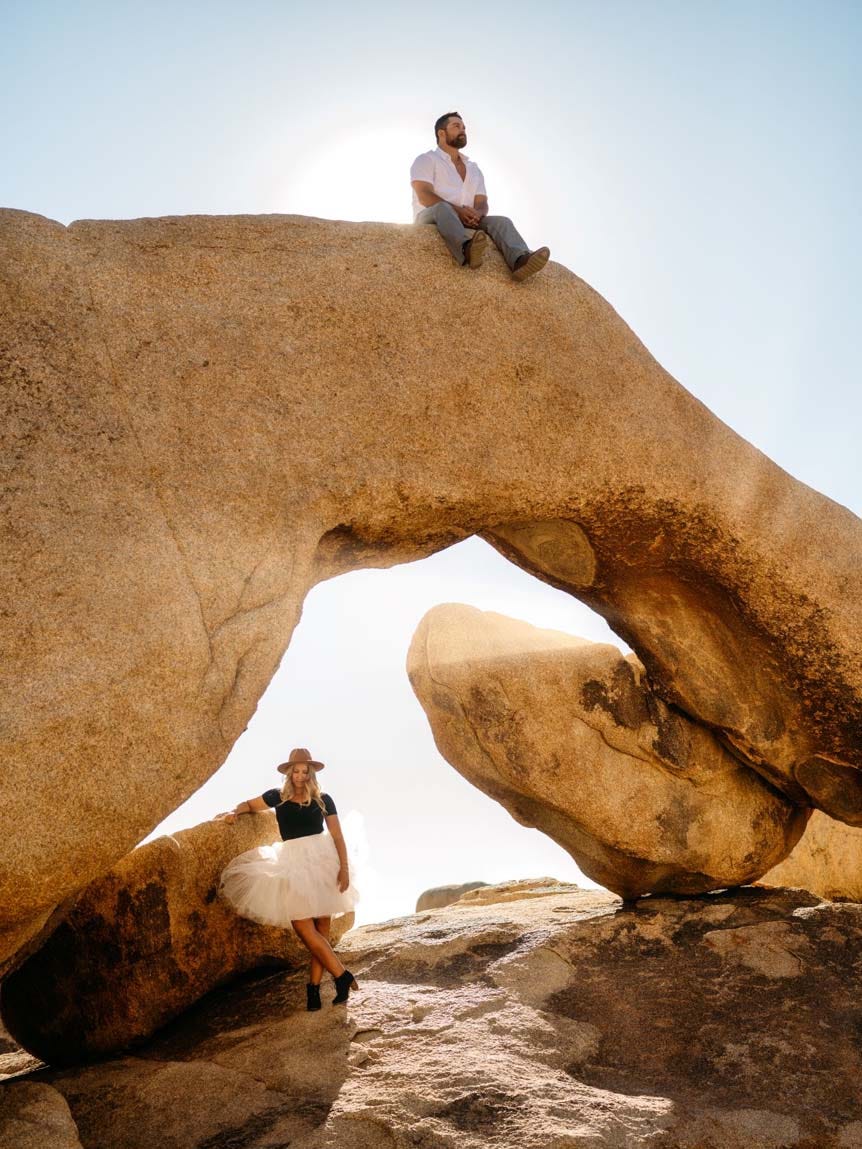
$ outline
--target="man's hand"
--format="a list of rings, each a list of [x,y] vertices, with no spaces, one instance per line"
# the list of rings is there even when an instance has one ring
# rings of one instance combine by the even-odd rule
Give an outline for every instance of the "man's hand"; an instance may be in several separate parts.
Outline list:
[[[226,821],[224,822],[232,823],[236,822],[236,815],[234,811],[230,811],[222,813],[216,815],[213,820]]]
[[[459,206],[453,205],[463,225],[469,228],[477,228],[482,217],[475,209],[467,205]]]

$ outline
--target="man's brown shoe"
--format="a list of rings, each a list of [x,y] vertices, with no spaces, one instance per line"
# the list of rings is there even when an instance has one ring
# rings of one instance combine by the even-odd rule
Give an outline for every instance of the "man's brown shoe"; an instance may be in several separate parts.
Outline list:
[[[535,251],[526,253],[518,258],[512,272],[512,280],[519,282],[525,280],[543,268],[548,261],[550,254],[549,247],[541,247]]]
[[[477,229],[471,239],[465,243],[464,250],[467,265],[472,269],[478,268],[481,264],[483,259],[486,243],[486,236],[483,231]]]

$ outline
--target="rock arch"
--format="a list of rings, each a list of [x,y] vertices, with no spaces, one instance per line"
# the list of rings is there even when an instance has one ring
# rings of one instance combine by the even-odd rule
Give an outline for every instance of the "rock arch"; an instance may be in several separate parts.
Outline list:
[[[312,584],[349,568],[413,560],[472,534],[481,534],[523,567],[587,601],[637,651],[658,693],[708,729],[796,803],[810,803],[851,824],[862,824],[862,594],[862,528],[851,512],[794,480],[719,421],[666,373],[604,299],[558,264],[524,287],[514,287],[495,258],[478,275],[459,275],[430,231],[279,216],[189,217],[62,224],[26,212],[0,214],[0,366],[4,387],[4,606],[2,618],[4,809],[0,867],[0,952],[11,953],[42,928],[57,904],[120,857],[219,766],[270,679]]]

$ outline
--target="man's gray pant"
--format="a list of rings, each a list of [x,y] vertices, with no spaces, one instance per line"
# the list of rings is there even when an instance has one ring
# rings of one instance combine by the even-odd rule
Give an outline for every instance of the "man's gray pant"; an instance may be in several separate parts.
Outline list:
[[[440,202],[422,210],[413,222],[417,224],[435,224],[450,250],[457,263],[462,265],[466,262],[462,246],[470,237],[470,233],[465,228],[452,205],[447,202]],[[487,215],[480,220],[478,227],[489,235],[511,270],[519,256],[529,252],[527,245],[508,217]]]

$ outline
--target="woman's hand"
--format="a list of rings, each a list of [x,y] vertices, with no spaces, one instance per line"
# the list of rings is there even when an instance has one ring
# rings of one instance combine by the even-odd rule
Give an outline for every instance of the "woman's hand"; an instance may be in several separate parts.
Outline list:
[[[347,866],[341,866],[339,870],[337,882],[339,891],[342,893],[346,891],[349,885],[349,871]]]
[[[255,797],[239,803],[233,810],[216,815],[213,820],[221,820],[230,823],[234,823],[239,815],[262,812],[266,812],[269,808],[262,797]]]

